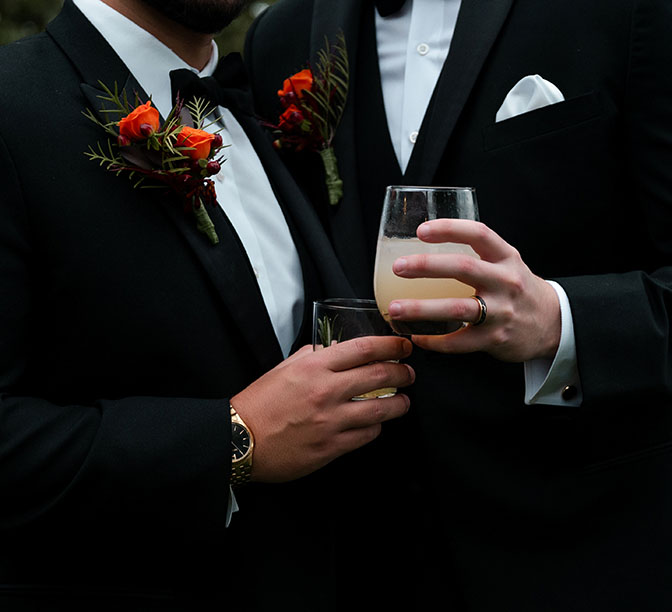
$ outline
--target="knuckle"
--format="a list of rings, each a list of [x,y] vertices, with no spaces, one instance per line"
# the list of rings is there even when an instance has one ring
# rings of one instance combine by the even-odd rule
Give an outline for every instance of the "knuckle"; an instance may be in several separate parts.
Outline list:
[[[361,357],[364,362],[366,360],[375,352],[374,341],[372,337],[361,337],[354,340],[354,346],[357,352]]]
[[[506,330],[505,326],[509,325],[513,320],[515,316],[515,311],[512,305],[510,303],[504,306],[500,306],[497,310],[497,319],[500,323],[500,327],[499,330],[503,332]]]
[[[474,317],[471,313],[472,305],[468,302],[457,302],[454,307],[453,314],[455,319],[459,321],[468,321]]]
[[[510,253],[510,258],[514,260],[516,263],[521,264],[523,263],[522,257],[518,249],[511,245],[509,245]]]
[[[477,259],[473,257],[469,256],[461,256],[457,261],[458,273],[469,276],[473,275],[479,263]]]
[[[509,289],[514,296],[518,296],[524,293],[526,288],[525,277],[521,274],[516,272],[509,280]]]
[[[415,259],[415,267],[425,269],[430,266],[432,260],[428,254],[418,254]]]
[[[507,345],[509,341],[509,335],[506,329],[501,327],[493,331],[490,338],[490,342],[492,346],[497,348],[501,348]]]
[[[431,260],[427,254],[414,254],[414,255],[406,257],[407,262],[406,275],[409,273],[416,273],[420,271],[426,270],[431,264]]]
[[[493,232],[487,225],[481,222],[476,222],[476,229],[477,235],[480,240],[488,240],[492,236]]]
[[[387,415],[387,411],[383,408],[381,400],[374,400],[370,402],[368,420],[371,425],[379,424],[386,420]]]
[[[321,439],[313,442],[313,443],[310,447],[311,454],[314,460],[320,463],[323,463],[333,458],[335,450],[333,445],[330,440],[325,439]]]
[[[324,366],[323,364],[327,356],[321,351],[313,353],[305,358],[299,361],[298,360],[289,365],[288,370],[292,372],[294,379],[298,380],[301,379],[314,380],[318,373]]]
[[[378,384],[385,382],[389,377],[388,368],[386,364],[382,362],[377,362],[370,365],[370,376],[372,381]]]
[[[310,393],[311,403],[315,406],[319,408],[327,405],[331,398],[332,394],[327,386],[323,385],[314,385],[312,388]]]

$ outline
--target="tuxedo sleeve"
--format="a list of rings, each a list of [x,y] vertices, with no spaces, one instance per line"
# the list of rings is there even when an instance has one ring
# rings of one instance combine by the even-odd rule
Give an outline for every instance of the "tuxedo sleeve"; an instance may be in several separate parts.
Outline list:
[[[115,524],[128,524],[131,530],[158,534],[185,524],[195,538],[200,531],[224,529],[229,498],[230,444],[230,419],[227,400],[165,397],[144,397],[102,398],[69,405],[50,401],[40,389],[40,382],[27,373],[41,342],[34,325],[37,298],[43,272],[36,259],[31,238],[30,206],[23,202],[19,179],[8,149],[0,137],[0,165],[2,176],[0,187],[0,492],[0,530],[28,528],[36,522],[50,524],[52,529],[76,529],[84,533],[93,524],[113,516]]]
[[[672,392],[671,344],[670,329],[672,310],[672,163],[672,41],[668,33],[672,30],[672,4],[658,0],[638,0],[634,3],[626,94],[623,103],[623,137],[626,141],[628,176],[615,176],[631,199],[631,215],[644,219],[648,234],[651,268],[620,273],[557,279],[567,293],[572,308],[576,339],[578,366],[586,406],[596,402],[668,402]],[[628,236],[623,236],[622,248],[629,249]]]

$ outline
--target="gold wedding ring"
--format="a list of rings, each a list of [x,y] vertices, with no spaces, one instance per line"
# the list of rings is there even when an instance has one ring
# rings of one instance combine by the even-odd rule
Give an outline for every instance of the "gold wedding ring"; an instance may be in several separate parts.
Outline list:
[[[486,303],[483,298],[478,295],[474,295],[470,297],[478,302],[480,309],[480,313],[478,319],[474,322],[470,324],[473,326],[477,326],[482,324],[485,322],[487,315],[487,307]]]

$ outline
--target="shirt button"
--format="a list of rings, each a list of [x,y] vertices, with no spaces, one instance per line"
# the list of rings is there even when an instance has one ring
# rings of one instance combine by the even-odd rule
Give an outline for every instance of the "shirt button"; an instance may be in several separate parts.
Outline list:
[[[422,43],[418,45],[416,49],[418,53],[422,56],[426,56],[430,49],[429,45],[425,43]]]
[[[253,271],[255,276],[257,279],[261,277],[260,276],[259,272],[256,267],[253,267]]]
[[[413,144],[415,144],[417,140],[418,136],[418,131],[414,131],[410,133],[409,138],[410,142]]]
[[[577,388],[573,385],[569,385],[564,387],[561,393],[561,396],[564,401],[571,401],[577,396],[578,392]]]

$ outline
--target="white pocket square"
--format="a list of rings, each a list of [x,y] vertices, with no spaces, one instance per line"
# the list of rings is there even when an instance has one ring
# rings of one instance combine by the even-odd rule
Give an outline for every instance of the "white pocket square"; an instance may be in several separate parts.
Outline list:
[[[524,77],[510,90],[496,115],[496,123],[533,110],[552,104],[564,101],[564,97],[560,90],[552,83],[537,75],[529,75]]]

